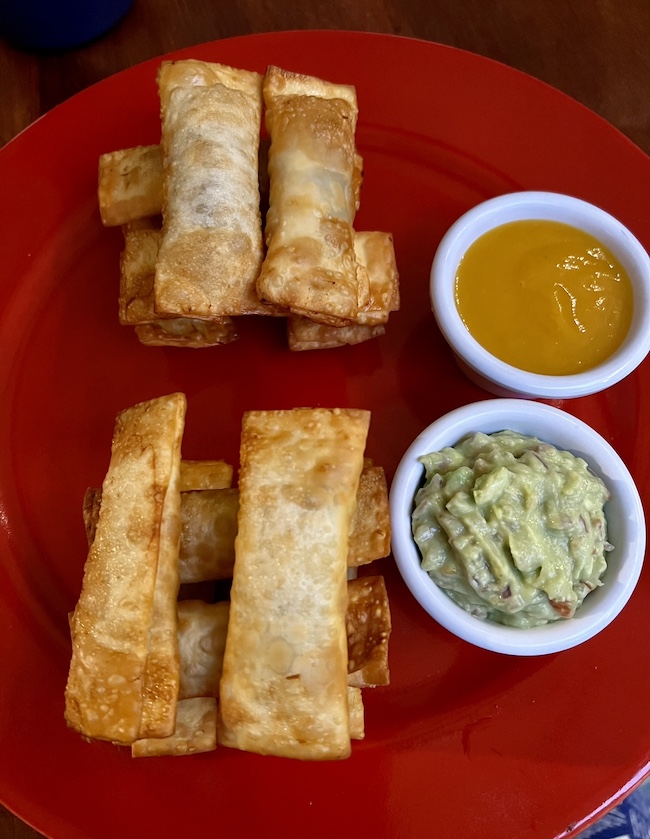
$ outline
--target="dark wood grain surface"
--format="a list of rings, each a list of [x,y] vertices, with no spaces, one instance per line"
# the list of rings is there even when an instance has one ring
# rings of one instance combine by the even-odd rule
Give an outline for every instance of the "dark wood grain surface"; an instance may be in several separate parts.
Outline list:
[[[411,36],[459,47],[496,59],[533,75],[566,92],[614,124],[645,151],[650,153],[650,4],[645,0],[562,0],[537,0],[533,3],[520,0],[309,0],[298,3],[293,0],[242,0],[227,2],[208,0],[136,0],[125,18],[103,38],[81,48],[50,54],[30,54],[0,40],[0,145],[5,143],[37,117],[76,92],[117,71],[171,50],[217,39],[251,33],[289,29],[353,29]]]
[[[229,0],[136,0],[127,15],[103,37],[83,47],[52,53],[27,52],[0,38],[0,147],[48,110],[85,87],[134,64],[178,48],[238,35],[293,29],[343,29],[398,34],[451,45],[493,58],[526,72],[564,91],[608,120],[646,152],[650,154],[650,3],[646,0],[534,0],[341,0]],[[0,807],[0,836],[4,839],[26,839],[40,835]]]

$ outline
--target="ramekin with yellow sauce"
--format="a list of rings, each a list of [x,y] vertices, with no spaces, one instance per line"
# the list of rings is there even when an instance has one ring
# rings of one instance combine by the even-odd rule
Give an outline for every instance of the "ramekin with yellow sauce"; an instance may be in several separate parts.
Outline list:
[[[445,234],[436,252],[431,271],[430,299],[436,320],[465,374],[494,395],[568,399],[591,394],[615,384],[635,369],[650,351],[650,258],[640,242],[622,223],[600,208],[571,196],[546,192],[522,192],[503,195],[484,202],[463,215]]]

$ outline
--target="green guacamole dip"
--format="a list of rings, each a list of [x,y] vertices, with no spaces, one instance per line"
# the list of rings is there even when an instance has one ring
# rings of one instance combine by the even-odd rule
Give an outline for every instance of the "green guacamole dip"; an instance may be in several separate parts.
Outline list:
[[[603,508],[610,495],[607,488],[582,459],[533,438],[510,431],[489,434],[475,433],[455,445],[419,458],[425,467],[425,482],[416,495],[411,528],[422,557],[422,567],[452,600],[474,616],[517,627],[530,627],[572,617],[588,593],[601,584],[606,567],[605,553],[613,548],[608,542]]]

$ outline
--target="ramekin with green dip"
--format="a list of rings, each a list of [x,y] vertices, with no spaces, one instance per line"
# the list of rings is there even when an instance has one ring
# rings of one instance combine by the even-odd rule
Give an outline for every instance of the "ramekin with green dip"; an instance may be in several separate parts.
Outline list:
[[[439,624],[466,641],[488,650],[515,655],[541,655],[568,649],[595,636],[619,614],[631,596],[640,575],[646,544],[645,520],[639,493],[627,468],[615,450],[591,427],[559,408],[523,399],[493,399],[464,406],[438,419],[418,436],[401,460],[391,486],[390,499],[393,555],[405,583],[417,601]]]

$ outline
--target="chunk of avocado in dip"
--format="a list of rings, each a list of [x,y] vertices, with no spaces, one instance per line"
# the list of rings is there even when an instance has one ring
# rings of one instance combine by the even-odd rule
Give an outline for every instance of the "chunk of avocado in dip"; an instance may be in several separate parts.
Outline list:
[[[425,469],[425,483],[416,494],[411,528],[422,557],[422,567],[453,601],[476,617],[516,627],[532,627],[572,617],[589,592],[601,585],[609,549],[604,506],[610,496],[607,488],[582,459],[536,439],[508,430],[491,434],[477,433],[466,437],[456,445],[420,457]]]

